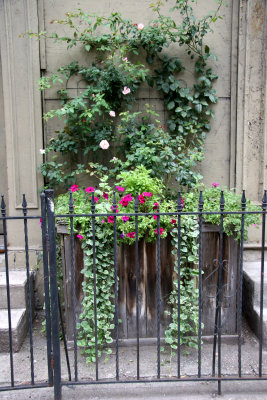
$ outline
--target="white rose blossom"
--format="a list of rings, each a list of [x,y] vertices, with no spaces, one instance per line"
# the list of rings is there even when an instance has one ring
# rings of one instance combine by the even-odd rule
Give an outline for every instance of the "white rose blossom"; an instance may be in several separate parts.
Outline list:
[[[109,148],[109,142],[106,140],[102,140],[99,145],[103,150],[105,150]]]
[[[130,93],[131,92],[130,88],[129,88],[126,86],[124,86],[124,88],[122,92],[122,94],[126,95]]]

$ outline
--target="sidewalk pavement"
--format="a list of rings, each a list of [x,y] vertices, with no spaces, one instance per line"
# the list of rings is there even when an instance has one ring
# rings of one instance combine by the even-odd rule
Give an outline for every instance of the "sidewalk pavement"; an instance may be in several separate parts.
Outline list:
[[[222,381],[222,396],[217,396],[217,382],[176,382],[138,383],[134,382],[136,375],[136,359],[137,353],[136,346],[119,348],[119,374],[121,380],[133,380],[133,383],[121,384],[101,384],[68,386],[64,385],[62,389],[62,398],[70,400],[115,400],[119,399],[136,400],[146,399],[151,400],[171,400],[178,399],[199,400],[219,398],[226,400],[252,399],[257,400],[267,400],[267,381]],[[242,346],[242,375],[258,376],[259,351],[259,344],[257,339],[252,333],[244,320],[242,335],[243,339]],[[34,359],[34,372],[35,382],[47,382],[47,360],[46,339],[44,335],[40,334],[41,320],[36,319],[34,325],[33,345]],[[29,384],[31,379],[30,366],[30,345],[28,337],[19,352],[14,354],[14,370],[15,384]],[[14,390],[0,393],[0,399],[21,400],[31,399],[36,400],[53,400],[54,396],[53,387],[46,388]],[[222,375],[238,375],[238,350],[237,341],[228,341],[222,339]],[[140,377],[148,379],[157,375],[157,350],[156,345],[148,345],[140,347]],[[181,376],[196,376],[198,369],[198,354],[197,350],[182,347],[181,356]],[[104,356],[99,359],[99,379],[115,380],[116,368],[116,355],[114,347],[107,361]],[[160,354],[161,359],[160,368],[162,377],[166,379],[177,375],[177,357],[170,358],[170,353],[167,351]],[[80,382],[95,380],[95,364],[86,364],[84,356],[78,352],[78,377]],[[210,376],[212,364],[212,342],[204,342],[202,346],[201,369],[202,375]],[[0,386],[10,385],[10,371],[9,362],[10,358],[8,353],[0,353]],[[61,343],[61,361],[62,379],[67,385],[68,377],[63,346]],[[267,351],[263,350],[263,358],[262,373],[267,376]],[[72,377],[74,381],[73,364],[73,349],[69,352]]]
[[[194,382],[162,383],[153,383],[101,385],[81,385],[69,387],[63,387],[62,392],[62,400],[69,400],[136,400],[207,400],[211,399],[234,400],[267,400],[267,382],[245,382],[222,382],[222,396],[217,395],[217,383]],[[17,390],[6,392],[0,392],[0,399],[5,400],[53,400],[53,388],[43,388],[41,389],[31,389]]]

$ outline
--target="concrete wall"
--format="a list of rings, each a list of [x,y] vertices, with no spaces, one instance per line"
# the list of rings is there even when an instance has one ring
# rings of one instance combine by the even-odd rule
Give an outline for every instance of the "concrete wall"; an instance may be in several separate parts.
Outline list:
[[[36,170],[41,160],[39,149],[43,147],[42,128],[41,98],[37,83],[40,74],[39,51],[39,43],[35,41],[27,41],[19,37],[24,32],[28,30],[38,31],[37,1],[29,0],[0,0],[0,37],[2,69],[4,116],[4,127],[6,146],[6,161],[7,184],[5,188],[7,205],[10,215],[22,215],[22,196],[25,192],[30,215],[40,214],[40,204],[38,190],[42,183],[42,178]],[[18,267],[25,267],[24,240],[23,221],[19,222],[8,222],[8,239],[12,264]],[[29,222],[29,239],[31,255],[39,251],[41,241],[39,220]]]
[[[6,195],[7,191],[7,184],[6,163],[6,150],[5,137],[4,116],[4,111],[3,90],[2,69],[1,56],[1,52],[0,54],[0,182],[1,194],[2,194]],[[3,231],[3,229],[2,222],[0,222],[0,235]]]

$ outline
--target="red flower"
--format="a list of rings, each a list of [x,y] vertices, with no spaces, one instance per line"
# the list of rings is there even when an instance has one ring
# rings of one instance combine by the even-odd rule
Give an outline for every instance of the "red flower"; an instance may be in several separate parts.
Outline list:
[[[175,219],[171,219],[171,224],[175,224],[176,222],[176,220]]]
[[[108,219],[108,223],[114,223],[114,216],[109,216]]]
[[[104,191],[103,196],[103,198],[108,199],[109,196],[107,192],[106,194]]]

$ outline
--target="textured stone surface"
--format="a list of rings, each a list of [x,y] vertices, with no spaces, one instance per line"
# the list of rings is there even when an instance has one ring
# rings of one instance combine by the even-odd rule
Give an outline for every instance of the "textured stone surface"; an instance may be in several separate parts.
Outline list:
[[[254,333],[260,338],[260,308],[261,286],[261,265],[260,261],[256,262],[245,262],[244,265],[243,293],[243,311],[247,318],[250,326]],[[263,343],[266,348],[267,346],[267,274],[265,272],[263,284],[263,294],[265,294],[263,298]],[[264,267],[266,272],[267,267],[267,262],[265,262]]]
[[[15,309],[11,310],[11,315],[12,337],[12,341],[13,351],[16,352],[20,349],[22,343],[27,333],[28,325],[28,317],[26,313],[26,309],[24,308],[22,309]],[[9,352],[9,333],[8,314],[8,310],[0,310],[0,352]]]

